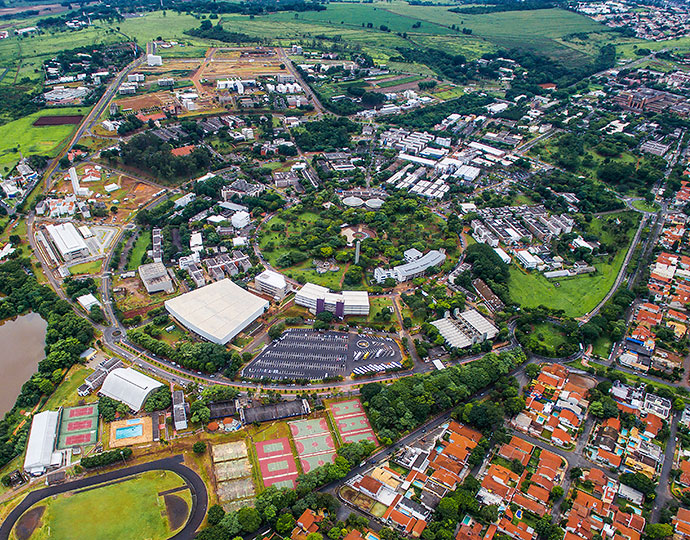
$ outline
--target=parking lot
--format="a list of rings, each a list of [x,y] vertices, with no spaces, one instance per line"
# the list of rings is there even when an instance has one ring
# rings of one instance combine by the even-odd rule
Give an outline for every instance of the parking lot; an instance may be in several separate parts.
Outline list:
[[[401,354],[398,344],[391,338],[342,332],[321,332],[313,330],[292,329],[286,331],[276,340],[267,346],[241,373],[245,377],[254,379],[297,380],[303,379],[319,380],[331,377],[357,375],[380,372],[401,367]]]

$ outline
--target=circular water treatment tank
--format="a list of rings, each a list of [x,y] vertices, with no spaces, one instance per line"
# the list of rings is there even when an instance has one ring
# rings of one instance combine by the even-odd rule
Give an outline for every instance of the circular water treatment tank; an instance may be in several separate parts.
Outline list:
[[[351,207],[359,207],[363,205],[364,203],[363,199],[360,198],[355,196],[351,196],[343,199],[343,204],[344,204]]]
[[[369,208],[375,210],[380,209],[384,203],[383,199],[377,198],[374,198],[367,200],[365,204]]]

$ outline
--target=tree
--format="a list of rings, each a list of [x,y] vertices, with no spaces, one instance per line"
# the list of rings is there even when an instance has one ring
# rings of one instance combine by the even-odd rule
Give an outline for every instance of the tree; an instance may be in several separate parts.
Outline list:
[[[249,507],[242,507],[237,513],[237,519],[240,526],[246,533],[252,533],[257,531],[261,525],[262,518],[256,509]]]
[[[223,508],[217,504],[213,504],[209,509],[207,513],[207,520],[210,526],[214,526],[220,523],[225,516],[225,512]]]
[[[673,526],[672,524],[653,523],[648,523],[645,529],[645,535],[648,539],[653,540],[659,540],[672,537],[674,533]]]
[[[551,491],[549,496],[550,500],[554,501],[554,502],[559,500],[563,497],[564,493],[564,488],[560,486],[555,486]]]
[[[198,442],[195,442],[192,448],[194,453],[198,454],[202,454],[205,453],[207,448],[205,443],[201,441],[196,441]]]
[[[289,513],[285,513],[280,516],[276,522],[276,531],[281,535],[285,535],[292,531],[295,525],[295,518]]]
[[[356,285],[361,283],[362,279],[363,272],[361,267],[356,265],[352,265],[345,273],[344,278],[344,282],[349,285]]]
[[[285,324],[283,323],[279,323],[274,325],[269,328],[268,333],[269,337],[273,340],[276,340],[281,335],[285,328]]]
[[[536,523],[535,530],[540,540],[561,540],[564,535],[564,531],[556,525],[551,523],[550,516],[545,516]]]

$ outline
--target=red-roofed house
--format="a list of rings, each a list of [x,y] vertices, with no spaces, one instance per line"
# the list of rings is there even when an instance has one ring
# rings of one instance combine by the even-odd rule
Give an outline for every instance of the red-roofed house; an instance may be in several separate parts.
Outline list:
[[[172,155],[179,157],[186,156],[190,155],[194,149],[196,145],[188,145],[181,147],[172,149],[171,151]]]
[[[566,446],[572,443],[572,439],[571,435],[567,432],[560,428],[554,429],[551,437],[551,441],[555,444],[559,446]]]

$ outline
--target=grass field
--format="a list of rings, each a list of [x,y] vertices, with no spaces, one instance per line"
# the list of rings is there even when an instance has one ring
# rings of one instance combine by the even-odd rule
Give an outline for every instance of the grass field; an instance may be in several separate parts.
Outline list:
[[[60,406],[66,406],[75,405],[81,398],[77,392],[78,387],[83,384],[85,379],[93,371],[83,366],[78,364],[68,370],[63,380],[51,395],[43,406],[43,410],[50,410],[55,409]]]
[[[631,204],[637,209],[646,212],[658,212],[659,208],[659,205],[655,203],[648,203],[644,200],[636,200]]]
[[[21,156],[38,155],[56,156],[65,140],[76,130],[76,125],[45,126],[36,127],[32,125],[38,117],[53,115],[88,114],[90,108],[86,107],[73,108],[45,109],[40,111],[0,126],[0,167],[4,174],[17,164]]]
[[[168,526],[163,499],[157,493],[183,485],[183,480],[175,474],[167,471],[152,471],[123,482],[109,485],[87,491],[65,494],[38,504],[47,506],[42,521],[42,527],[31,536],[32,540],[110,540],[114,538],[143,538],[154,540],[169,538],[171,532]],[[91,519],[83,518],[91,515]]]
[[[553,324],[548,322],[545,322],[534,325],[532,332],[530,333],[530,337],[535,339],[549,351],[549,355],[555,356],[558,347],[566,342],[565,336],[561,332],[560,328]]]
[[[69,268],[71,275],[88,274],[97,274],[101,271],[102,263],[101,259],[93,261],[87,262],[72,266]]]
[[[132,249],[128,264],[127,265],[127,270],[133,271],[138,268],[142,261],[152,240],[151,231],[147,230],[141,232]]]

